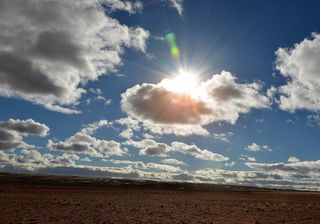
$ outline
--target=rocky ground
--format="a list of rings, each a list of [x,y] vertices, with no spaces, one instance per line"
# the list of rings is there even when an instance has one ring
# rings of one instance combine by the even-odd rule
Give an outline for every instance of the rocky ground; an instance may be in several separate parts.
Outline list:
[[[38,181],[39,177],[34,176],[29,178],[12,178],[2,174],[0,178],[0,223],[136,223],[250,223],[254,224],[261,223],[269,224],[274,223],[320,223],[320,194],[311,192],[282,191],[246,188],[232,188],[215,186],[210,188],[182,187],[184,185],[159,185],[159,187],[154,183],[144,186],[143,182],[139,182],[139,187],[131,182],[118,181],[119,187],[114,180],[111,184],[99,185],[91,184],[95,179],[81,180],[82,184],[77,181],[66,181],[74,179],[50,177],[50,181]]]

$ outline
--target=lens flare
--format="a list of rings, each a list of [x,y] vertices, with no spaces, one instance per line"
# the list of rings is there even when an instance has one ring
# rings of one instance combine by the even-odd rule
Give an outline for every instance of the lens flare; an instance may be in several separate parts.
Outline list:
[[[170,48],[170,52],[172,56],[176,59],[179,59],[180,57],[180,50],[176,43],[175,36],[175,34],[173,33],[168,33],[165,37],[166,40]]]

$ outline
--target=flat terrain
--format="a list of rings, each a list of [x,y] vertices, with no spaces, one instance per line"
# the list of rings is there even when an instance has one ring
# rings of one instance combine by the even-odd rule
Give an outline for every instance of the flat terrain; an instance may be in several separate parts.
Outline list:
[[[109,223],[221,223],[225,224],[232,223],[264,223],[268,224],[275,223],[320,223],[320,194],[309,192],[285,191],[229,186],[174,183],[160,183],[152,181],[136,181],[95,178],[20,175],[12,174],[0,174],[0,223]]]

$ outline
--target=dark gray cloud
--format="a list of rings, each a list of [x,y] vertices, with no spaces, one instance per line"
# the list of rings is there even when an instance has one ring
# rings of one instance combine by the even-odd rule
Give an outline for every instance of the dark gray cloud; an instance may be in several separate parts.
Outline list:
[[[18,120],[20,119],[14,120],[15,119],[10,119],[7,121],[0,121],[0,128],[6,129],[7,130],[11,130],[17,132],[21,134],[32,135],[42,136],[46,136],[49,130],[49,128],[44,124],[42,124],[31,119],[23,120]]]
[[[47,147],[52,148],[54,148],[58,150],[66,151],[79,152],[83,152],[88,151],[90,150],[90,146],[88,144],[78,143],[69,143],[61,142],[55,143],[51,141],[50,140],[47,146]]]
[[[2,129],[0,129],[0,141],[12,141],[16,139],[17,139],[17,134],[14,133],[14,132]]]
[[[157,156],[165,154],[165,153],[167,149],[165,144],[158,144],[158,147],[154,147],[146,148],[147,149],[143,150],[143,154],[142,152],[143,155],[153,156]]]
[[[196,124],[201,122],[201,116],[212,113],[210,108],[206,107],[204,103],[193,98],[187,94],[178,93],[167,90],[163,87],[151,84],[142,84],[127,90],[127,92],[122,95],[122,107],[125,112],[132,116],[138,116],[141,120],[145,120],[145,119],[153,121],[157,123],[174,124]]]
[[[0,141],[0,150],[7,150],[14,149],[21,145],[22,142],[18,141]]]
[[[38,57],[45,59],[52,60],[60,62],[70,63],[71,65],[83,67],[86,62],[82,58],[82,54],[81,47],[72,41],[72,37],[68,34],[64,32],[54,31],[45,31],[41,33],[40,32],[39,36],[32,49],[32,52]]]
[[[17,91],[33,94],[52,94],[56,96],[61,96],[64,92],[63,88],[58,86],[43,73],[38,69],[27,59],[22,58],[18,55],[8,52],[0,52],[0,79],[1,85],[5,85],[7,88],[14,89]]]
[[[159,143],[151,139],[144,139],[141,141],[135,141],[131,139],[126,141],[123,144],[125,145],[132,146],[140,150],[139,154],[141,155],[152,156],[165,156],[168,151],[169,153],[170,148],[169,145],[168,145],[164,143]]]
[[[14,149],[18,147],[23,148],[27,148],[32,147],[26,143],[22,141],[25,136],[31,135],[38,136],[42,137],[47,135],[49,131],[49,128],[44,124],[42,124],[31,119],[25,120],[18,120],[10,119],[6,121],[0,121],[0,150],[7,150]]]
[[[228,101],[228,100],[240,98],[242,95],[242,93],[240,89],[238,89],[239,87],[231,85],[222,85],[222,86],[215,88],[211,91],[211,95],[216,99],[220,101]]]

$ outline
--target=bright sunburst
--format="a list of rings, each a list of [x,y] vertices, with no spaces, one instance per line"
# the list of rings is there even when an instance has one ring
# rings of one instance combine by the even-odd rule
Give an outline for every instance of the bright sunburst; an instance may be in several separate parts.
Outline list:
[[[179,69],[179,72],[171,78],[167,78],[165,79],[161,82],[162,86],[168,90],[189,95],[195,98],[198,96],[199,92],[199,81],[196,73],[182,69]]]

